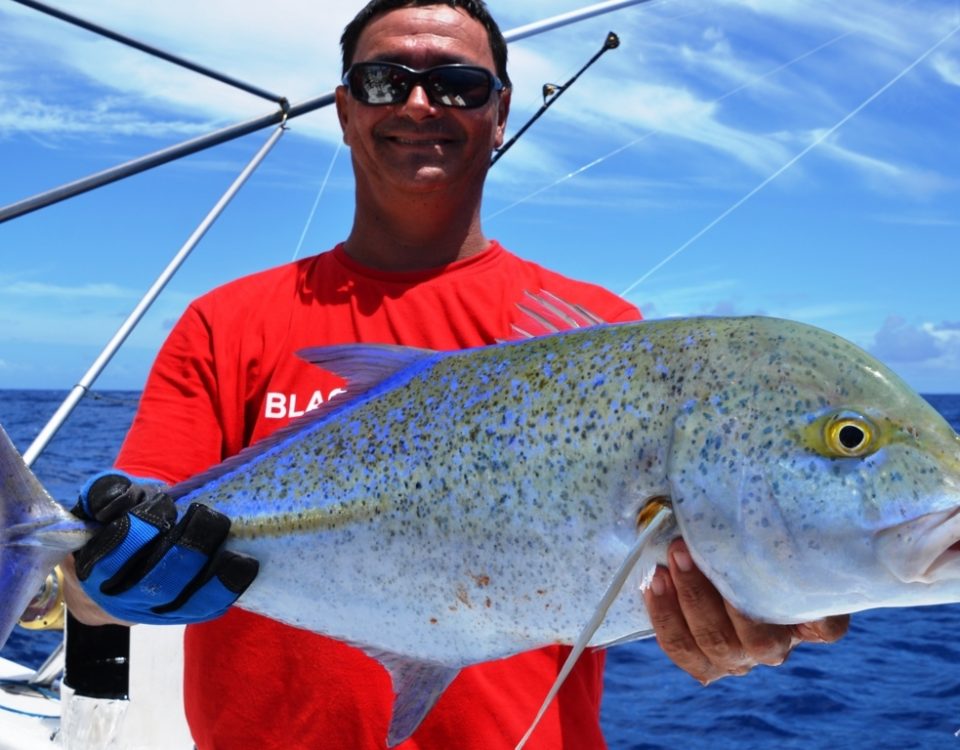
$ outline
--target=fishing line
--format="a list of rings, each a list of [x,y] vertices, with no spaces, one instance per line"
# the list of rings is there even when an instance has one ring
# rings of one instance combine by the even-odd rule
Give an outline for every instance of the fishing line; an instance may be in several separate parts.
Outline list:
[[[581,174],[598,165],[612,158],[652,136],[664,132],[660,130],[651,130],[620,147],[543,187],[533,192],[511,204],[487,216],[485,220],[490,220]],[[738,93],[753,87],[765,79],[773,76],[811,56],[856,33],[851,31],[837,36],[766,72],[728,91],[707,103],[707,106],[715,105]]]
[[[321,198],[324,193],[333,169],[343,145],[342,139],[338,141],[337,146],[331,159],[315,200],[306,222],[291,260],[291,262],[297,259],[304,243],[307,234],[316,214]]]
[[[488,221],[513,208],[524,203],[546,191],[568,180],[573,178],[608,159],[630,148],[645,139],[655,134],[656,131],[652,131],[609,153],[560,178],[554,182],[537,190],[521,199],[485,217],[485,220]]]
[[[958,25],[890,80],[834,125],[814,139],[811,143],[723,212],[684,243],[620,293],[619,297],[625,297],[654,273],[679,255],[791,167],[833,135],[842,127],[909,73],[934,52],[953,37],[960,29]]]

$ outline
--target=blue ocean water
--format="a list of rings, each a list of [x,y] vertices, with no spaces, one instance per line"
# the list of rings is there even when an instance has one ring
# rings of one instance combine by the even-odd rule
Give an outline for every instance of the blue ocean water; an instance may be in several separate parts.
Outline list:
[[[781,668],[758,668],[745,677],[723,680],[704,689],[669,663],[652,640],[616,647],[609,654],[602,718],[610,750],[742,749],[833,750],[840,748],[960,750],[960,648],[960,605],[873,611],[854,616],[850,633],[835,646],[801,645]],[[72,505],[78,488],[91,473],[110,465],[135,411],[138,393],[102,392],[84,401],[33,468],[56,499]],[[48,391],[0,391],[0,422],[23,451],[66,395]],[[54,634],[30,634],[18,629],[0,655],[37,667],[59,638]],[[928,396],[931,403],[960,431],[960,396]]]

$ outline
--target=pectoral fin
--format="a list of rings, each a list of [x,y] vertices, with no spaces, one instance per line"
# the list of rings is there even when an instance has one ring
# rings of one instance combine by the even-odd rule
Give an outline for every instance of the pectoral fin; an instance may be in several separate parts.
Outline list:
[[[672,512],[666,504],[660,504],[645,525],[605,592],[593,614],[581,631],[532,724],[516,746],[515,750],[523,749],[568,675],[596,632],[639,559],[646,545],[659,531],[664,525],[672,521]]]
[[[654,630],[650,628],[636,631],[613,641],[604,644],[596,648],[601,650],[605,650],[610,648],[650,637],[654,634]]]
[[[459,673],[459,669],[431,663],[412,660],[397,655],[379,653],[374,655],[390,673],[396,697],[387,740],[388,747],[393,747],[411,736],[448,686]]]

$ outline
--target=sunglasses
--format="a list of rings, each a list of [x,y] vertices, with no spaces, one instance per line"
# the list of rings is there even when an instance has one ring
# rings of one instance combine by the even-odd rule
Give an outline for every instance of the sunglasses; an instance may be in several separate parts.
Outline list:
[[[341,81],[354,98],[365,104],[375,106],[401,104],[407,101],[410,92],[416,85],[422,87],[431,103],[441,106],[459,108],[475,108],[485,105],[493,92],[502,90],[505,86],[496,76],[485,68],[463,64],[446,64],[423,70],[416,70],[400,64],[387,62],[361,62],[352,64]]]

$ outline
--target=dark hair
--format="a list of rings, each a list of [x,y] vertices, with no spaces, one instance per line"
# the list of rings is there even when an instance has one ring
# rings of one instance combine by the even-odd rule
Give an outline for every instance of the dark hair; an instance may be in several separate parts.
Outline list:
[[[507,47],[506,42],[497,24],[490,14],[484,0],[371,0],[345,28],[341,38],[341,43],[344,75],[353,61],[359,37],[367,24],[377,16],[392,10],[409,7],[418,7],[434,5],[444,5],[454,8],[460,8],[483,25],[486,30],[496,68],[496,75],[507,88],[511,85],[507,72]]]

